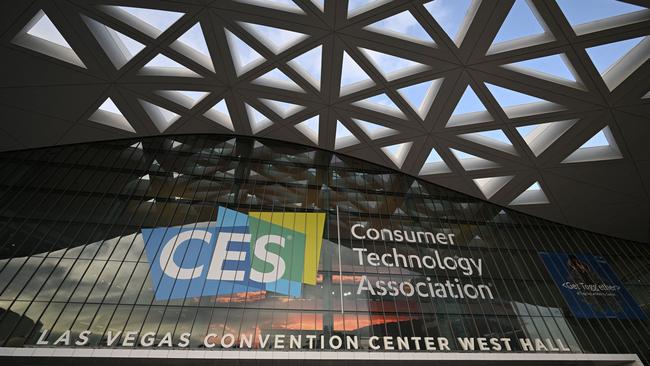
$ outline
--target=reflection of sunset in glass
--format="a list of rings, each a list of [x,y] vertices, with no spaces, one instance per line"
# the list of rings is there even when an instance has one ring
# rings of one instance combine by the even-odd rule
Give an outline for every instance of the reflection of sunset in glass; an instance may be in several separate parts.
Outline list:
[[[229,294],[229,295],[218,296],[214,298],[214,302],[221,303],[236,303],[253,302],[262,300],[266,299],[266,290],[261,290],[259,291],[252,291]]]
[[[341,282],[344,284],[358,284],[361,280],[361,276],[347,275],[332,275],[332,283],[337,284]]]
[[[337,331],[348,332],[372,326],[383,325],[391,323],[395,323],[420,318],[418,317],[413,317],[409,315],[401,314],[396,315],[382,314],[336,314],[334,317],[334,330]]]
[[[229,333],[236,334],[252,334],[256,336],[259,334],[275,333],[282,330],[297,331],[314,331],[318,334],[323,331],[323,313],[292,313],[270,312],[261,312],[258,318],[245,318],[241,320],[241,324],[233,325],[225,325],[222,323],[211,323],[208,332],[217,334],[216,340],[218,341],[221,334]],[[405,314],[370,314],[352,313],[348,314],[333,314],[333,331],[348,332],[374,326],[378,326],[412,320],[421,319],[421,316],[413,316]]]
[[[292,330],[315,331],[323,331],[323,314],[311,313],[295,314],[297,313],[289,313],[287,317],[287,322],[283,329]]]

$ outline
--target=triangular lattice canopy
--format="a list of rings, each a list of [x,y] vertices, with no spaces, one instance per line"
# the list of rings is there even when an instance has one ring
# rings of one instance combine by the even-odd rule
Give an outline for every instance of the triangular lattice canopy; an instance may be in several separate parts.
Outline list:
[[[0,86],[6,115],[12,118],[2,126],[3,150],[130,136],[187,133],[228,133],[257,136],[316,146],[380,163],[456,190],[551,219],[585,226],[576,207],[613,217],[594,204],[600,197],[617,191],[621,208],[649,203],[650,181],[640,173],[650,171],[647,141],[650,134],[650,10],[639,1],[594,0],[595,5],[578,9],[572,0],[527,1],[421,0],[415,1],[285,0],[281,1],[227,0],[210,2],[137,0],[70,0],[62,3],[36,2],[17,12],[4,37],[6,78]],[[632,175],[635,179],[613,179],[608,177]]]

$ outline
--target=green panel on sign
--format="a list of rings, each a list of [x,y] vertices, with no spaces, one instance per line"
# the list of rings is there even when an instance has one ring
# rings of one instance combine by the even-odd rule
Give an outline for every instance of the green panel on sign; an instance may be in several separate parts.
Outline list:
[[[302,282],[303,274],[306,236],[302,233],[294,231],[267,221],[257,219],[253,217],[249,217],[249,227],[251,235],[251,244],[252,252],[258,255],[252,255],[251,264],[251,268],[264,274],[268,274],[273,276],[274,280],[282,279],[290,281]],[[282,260],[285,265],[284,273],[276,273],[276,266],[281,267]],[[284,238],[284,247],[282,244],[280,238]],[[265,282],[273,282],[266,279]]]

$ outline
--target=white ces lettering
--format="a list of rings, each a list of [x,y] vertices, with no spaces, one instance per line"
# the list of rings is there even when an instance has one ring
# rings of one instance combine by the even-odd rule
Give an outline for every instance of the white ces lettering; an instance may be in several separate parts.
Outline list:
[[[246,258],[246,252],[240,251],[227,250],[227,246],[229,242],[249,242],[251,235],[242,233],[230,233],[224,232],[219,234],[216,241],[216,245],[207,276],[207,280],[239,281],[243,281],[245,277],[245,270],[224,270],[223,265],[224,261],[244,261]]]
[[[235,281],[245,281],[246,270],[229,270],[223,269],[224,261],[246,261],[247,251],[228,250],[228,242],[238,242],[250,245],[251,234],[223,232],[218,234],[206,278],[210,280]],[[175,252],[182,244],[193,239],[202,241],[205,245],[211,242],[212,233],[202,230],[184,231],[168,241],[163,247],[159,260],[160,265],[166,275],[176,279],[187,280],[200,277],[203,272],[203,264],[192,268],[181,268],[174,261]],[[267,263],[273,268],[265,273],[251,268],[250,277],[254,281],[264,283],[275,282],[284,275],[287,265],[281,256],[268,250],[268,245],[277,245],[281,247],[285,247],[285,238],[278,235],[265,235],[259,237],[256,241],[253,255],[261,261]]]
[[[254,281],[264,283],[274,282],[281,278],[285,274],[286,265],[284,259],[277,254],[268,251],[266,247],[270,244],[274,244],[284,248],[286,239],[278,235],[265,235],[259,237],[256,241],[255,245],[254,256],[259,259],[273,266],[271,271],[263,273],[253,268],[251,269],[250,278]]]
[[[193,230],[179,233],[178,235],[172,238],[164,245],[160,255],[159,262],[161,268],[166,275],[173,278],[185,280],[200,277],[204,267],[201,265],[194,268],[181,268],[173,260],[174,255],[179,246],[185,242],[194,239],[200,240],[205,243],[209,243],[211,239],[212,235],[210,232],[202,230]]]

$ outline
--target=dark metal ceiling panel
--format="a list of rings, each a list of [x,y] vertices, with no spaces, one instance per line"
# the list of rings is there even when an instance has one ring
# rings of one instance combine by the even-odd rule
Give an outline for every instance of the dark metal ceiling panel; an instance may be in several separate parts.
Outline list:
[[[650,155],[650,9],[641,10],[583,25],[571,25],[556,2],[539,0],[521,1],[543,29],[541,33],[494,45],[495,36],[505,29],[515,1],[475,1],[461,13],[464,17],[454,38],[445,32],[448,26],[430,1],[371,1],[349,17],[347,0],[326,1],[322,10],[317,1],[295,0],[294,6],[242,1],[74,0],[54,1],[23,2],[3,14],[0,41],[3,63],[0,73],[0,149],[8,150],[127,137],[185,133],[228,133],[259,136],[311,145],[384,164],[435,183],[558,222],[634,240],[650,242],[650,179],[647,172]],[[563,59],[572,80],[512,65],[547,58]],[[612,66],[606,69],[592,57],[594,46],[633,44],[610,52]],[[462,114],[466,96],[479,111]]]

